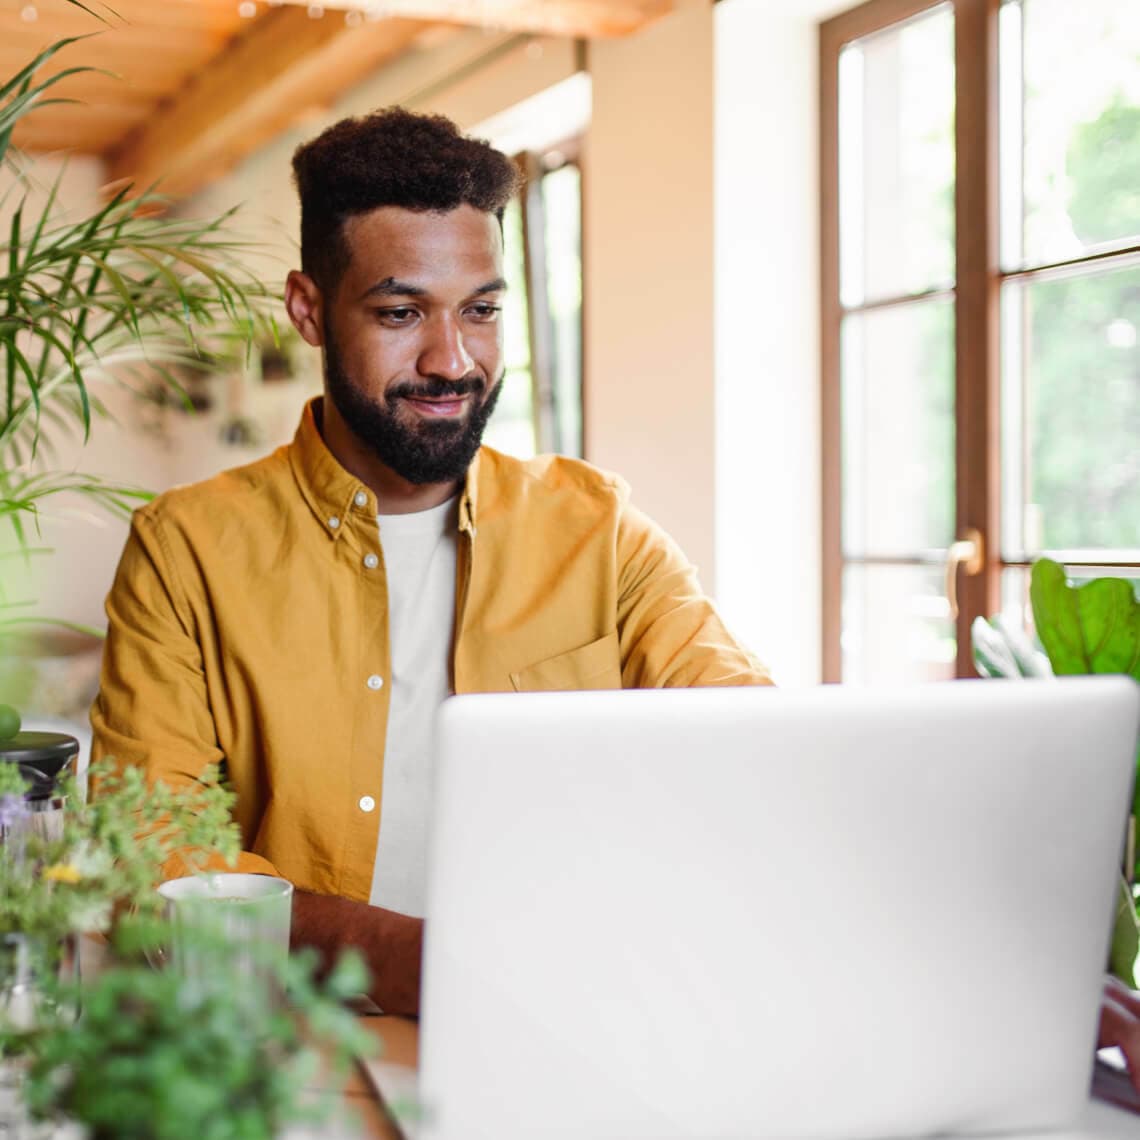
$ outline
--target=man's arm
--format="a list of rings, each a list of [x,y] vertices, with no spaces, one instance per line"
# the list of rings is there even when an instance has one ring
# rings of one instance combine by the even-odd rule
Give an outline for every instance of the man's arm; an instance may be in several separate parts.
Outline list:
[[[111,758],[120,766],[133,765],[142,769],[151,782],[161,781],[174,789],[196,785],[207,766],[225,761],[217,740],[207,693],[201,647],[195,634],[193,615],[154,522],[143,513],[136,513],[107,603],[108,631],[104,649],[100,689],[90,715],[93,731],[92,757],[96,760]],[[271,862],[247,850],[240,855],[235,869],[250,873],[278,874]],[[161,869],[167,879],[187,873],[185,864],[176,858]],[[227,868],[218,856],[209,865],[217,870]],[[100,794],[97,784],[91,794]]]
[[[618,529],[618,552],[620,572],[617,622],[621,648],[623,688],[753,685],[772,683],[767,668],[728,631],[708,596],[702,592],[695,569],[672,539],[645,515],[626,504]]]
[[[371,973],[371,987],[369,995],[384,1012],[419,1016],[421,963],[424,923],[422,919],[414,918],[357,901],[295,890],[292,916],[291,947],[312,947],[319,951],[322,969],[330,968],[340,950],[352,945],[361,952]]]

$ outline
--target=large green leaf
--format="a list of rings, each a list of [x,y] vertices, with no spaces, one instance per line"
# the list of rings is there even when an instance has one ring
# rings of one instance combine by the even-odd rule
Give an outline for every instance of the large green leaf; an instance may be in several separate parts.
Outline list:
[[[1098,578],[1076,587],[1068,583],[1063,566],[1049,559],[1039,559],[1032,568],[1030,594],[1037,633],[1057,674],[1124,673],[1140,682],[1140,607],[1130,583],[1123,579],[1107,577]]]
[[[1049,559],[1039,559],[1032,568],[1030,594],[1037,635],[1044,646],[1056,674],[1121,673],[1140,681],[1140,606],[1130,583],[1120,578],[1100,577],[1075,587],[1070,584],[1061,565]],[[1140,820],[1140,759],[1138,755],[1137,777],[1134,783],[1132,813]],[[1139,864],[1129,872],[1140,871]]]
[[[1130,987],[1136,988],[1135,968],[1140,949],[1140,924],[1130,888],[1126,880],[1121,876],[1118,893],[1115,919],[1110,954],[1109,968],[1112,973]]]

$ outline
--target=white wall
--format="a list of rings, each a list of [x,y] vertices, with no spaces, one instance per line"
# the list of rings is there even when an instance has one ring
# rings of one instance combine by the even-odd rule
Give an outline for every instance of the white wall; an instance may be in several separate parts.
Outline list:
[[[588,459],[622,474],[632,485],[635,502],[670,531],[700,571],[707,589],[714,582],[713,155],[713,9],[693,6],[665,18],[634,37],[591,43],[588,56],[593,89],[593,116],[583,155],[585,448]]]
[[[768,662],[781,685],[815,684],[821,677],[819,322],[818,61],[817,20],[851,5],[825,0],[724,0],[715,7],[716,431],[716,596],[727,621]]]

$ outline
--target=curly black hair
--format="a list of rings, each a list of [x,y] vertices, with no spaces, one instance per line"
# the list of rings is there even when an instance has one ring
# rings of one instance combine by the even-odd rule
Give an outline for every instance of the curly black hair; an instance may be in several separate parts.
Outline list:
[[[452,121],[440,115],[419,114],[395,106],[361,117],[343,119],[294,152],[292,166],[301,204],[301,269],[324,290],[334,289],[351,256],[343,232],[347,218],[387,205],[415,211],[449,211],[464,203],[502,218],[505,207],[520,185],[520,173],[512,160],[486,142],[463,135]]]

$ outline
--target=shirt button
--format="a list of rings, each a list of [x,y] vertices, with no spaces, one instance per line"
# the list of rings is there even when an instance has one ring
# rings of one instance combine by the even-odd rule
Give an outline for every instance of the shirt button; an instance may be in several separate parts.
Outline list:
[[[364,566],[369,569],[373,569],[377,567],[379,561],[378,556],[374,553],[369,553],[364,556],[363,561]]]
[[[336,516],[332,516],[328,518],[327,523],[330,528],[335,529],[340,526],[340,519]]]
[[[370,796],[362,796],[358,802],[358,805],[361,811],[368,813],[373,811],[375,807],[375,800]]]
[[[356,506],[363,507],[367,504],[368,500],[367,494],[363,491],[357,491],[354,496],[354,502]]]
[[[384,683],[383,678],[379,675],[373,674],[368,677],[366,683],[369,689],[375,691],[381,689]]]

